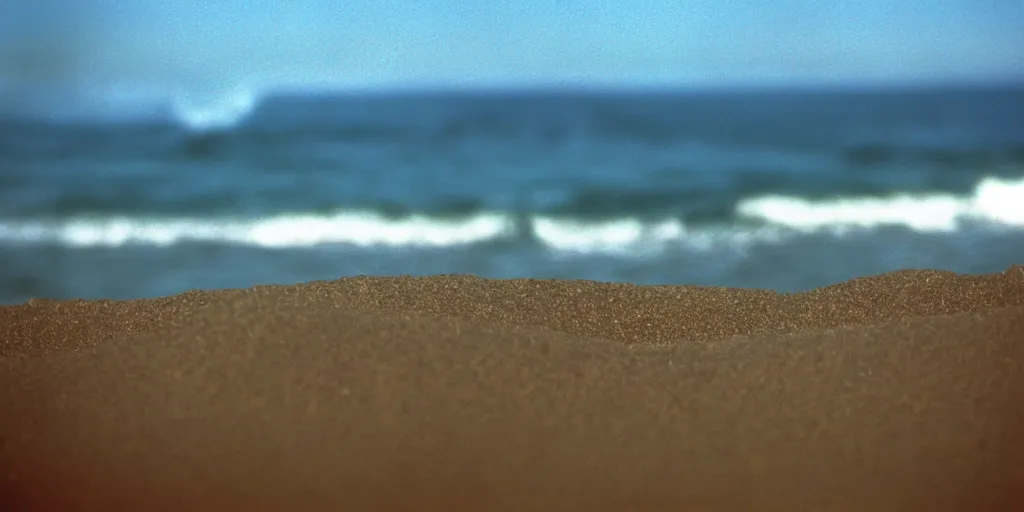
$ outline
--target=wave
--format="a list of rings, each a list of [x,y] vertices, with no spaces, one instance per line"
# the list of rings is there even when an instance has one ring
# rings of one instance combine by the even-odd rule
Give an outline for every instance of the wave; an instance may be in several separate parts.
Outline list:
[[[297,248],[328,244],[350,244],[358,246],[444,246],[464,245],[497,238],[506,235],[513,225],[506,216],[498,214],[479,215],[460,220],[431,219],[425,216],[415,215],[395,221],[371,212],[339,212],[326,215],[288,214],[252,220],[229,218],[216,219],[202,218],[159,219],[118,216],[103,218],[78,217],[61,221],[46,221],[0,222],[0,241],[28,243],[56,243],[79,247],[117,247],[131,244],[167,246],[185,242],[207,242],[237,244],[268,248]]]
[[[670,219],[653,222],[644,222],[638,219],[619,219],[608,221],[580,221],[573,219],[561,219],[541,216],[531,219],[531,230],[535,237],[548,247],[560,251],[587,253],[594,252],[643,251],[660,248],[669,242],[683,238],[688,234],[685,226],[680,220]]]
[[[171,111],[176,122],[185,129],[196,132],[203,132],[229,130],[241,124],[253,113],[260,103],[260,96],[249,89],[240,88],[224,94],[200,97],[185,95],[175,97],[171,102]]]
[[[0,244],[52,244],[76,248],[139,246],[168,247],[184,243],[230,244],[272,249],[305,248],[334,244],[363,247],[422,248],[450,248],[485,243],[521,241],[524,234],[545,248],[556,252],[584,254],[648,254],[662,250],[671,244],[682,244],[698,249],[709,249],[725,244],[733,246],[759,241],[778,241],[780,233],[771,226],[730,232],[728,227],[691,230],[679,219],[648,221],[631,218],[599,221],[539,216],[519,217],[509,213],[494,212],[473,214],[460,219],[414,215],[398,218],[391,218],[372,212],[349,211],[323,215],[305,214],[287,214],[257,219],[214,219],[192,218],[162,219],[119,216],[103,218],[79,217],[63,220],[0,221]]]
[[[756,243],[783,243],[791,236],[810,233],[843,234],[853,229],[872,230],[893,225],[922,233],[953,232],[978,222],[1005,229],[1024,230],[1024,178],[1015,181],[986,178],[967,196],[945,194],[881,197],[849,197],[815,201],[793,196],[765,196],[739,201],[731,221],[692,222],[672,217],[650,219],[628,216],[601,220],[583,219],[569,215],[519,214],[497,211],[471,213],[460,216],[416,214],[394,217],[370,210],[280,214],[259,218],[219,217],[159,218],[118,215],[102,216],[74,216],[63,219],[0,219],[0,244],[52,244],[71,247],[118,247],[132,245],[164,247],[182,243],[230,244],[266,248],[305,248],[332,244],[371,247],[446,248],[498,242],[533,242],[554,253],[647,254],[678,245],[698,250],[741,249]]]
[[[1024,227],[1024,178],[1015,181],[989,177],[980,181],[968,197],[949,194],[903,194],[886,197],[841,197],[833,199],[814,201],[799,197],[780,195],[762,196],[741,201],[735,210],[738,216],[805,232],[825,229],[872,228],[883,226],[900,226],[923,232],[950,232],[959,229],[965,221],[978,221],[1020,228]]]

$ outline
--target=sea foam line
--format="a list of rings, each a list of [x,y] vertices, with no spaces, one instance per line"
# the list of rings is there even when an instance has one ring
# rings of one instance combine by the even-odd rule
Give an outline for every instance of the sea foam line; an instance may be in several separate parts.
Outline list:
[[[964,221],[971,220],[1017,228],[1024,227],[1024,178],[1017,180],[1006,180],[989,177],[980,181],[968,197],[946,194],[925,194],[921,195],[901,194],[888,197],[842,197],[824,200],[809,200],[805,198],[781,195],[762,196],[741,201],[735,209],[738,216],[806,232],[854,227],[873,228],[887,225],[902,226],[921,232],[950,232],[958,230]]]
[[[370,211],[340,211],[326,214],[296,213],[257,218],[153,218],[118,216],[104,217],[77,216],[65,219],[0,219],[0,244],[54,244],[72,247],[118,247],[126,245],[171,246],[178,243],[197,242],[232,244],[268,248],[299,248],[330,244],[344,244],[362,247],[422,247],[447,248],[512,239],[528,231],[539,244],[555,252],[643,255],[678,244],[695,250],[742,249],[757,243],[784,243],[790,236],[819,232],[841,234],[853,229],[871,230],[892,224],[921,232],[955,232],[967,220],[981,221],[997,227],[1024,230],[1024,179],[1015,181],[984,179],[968,197],[940,194],[918,196],[902,195],[886,198],[843,198],[815,201],[797,197],[769,196],[740,201],[735,212],[741,223],[693,226],[675,218],[641,220],[631,217],[603,220],[586,220],[537,214],[521,217],[505,212],[485,212],[461,218],[432,217],[424,214],[393,218]]]
[[[494,239],[511,233],[515,228],[512,219],[500,214],[484,214],[460,220],[442,220],[416,215],[397,220],[388,219],[374,213],[358,212],[341,212],[327,215],[289,214],[257,219],[150,219],[119,216],[106,218],[75,218],[58,221],[0,222],[0,240],[27,243],[55,243],[78,247],[116,247],[128,244],[152,245],[164,247],[183,242],[204,242],[229,243],[269,248],[306,247],[335,243],[363,246],[431,246],[440,247],[469,244]]]
[[[300,248],[331,244],[343,244],[362,247],[446,248],[513,239],[525,230],[532,234],[536,242],[552,251],[579,254],[601,253],[643,255],[662,250],[671,244],[684,244],[697,249],[710,249],[723,243],[745,245],[758,241],[778,240],[778,230],[769,228],[731,232],[727,229],[691,230],[679,219],[648,221],[633,218],[589,221],[537,215],[524,218],[501,212],[482,213],[459,219],[451,219],[414,215],[396,219],[369,212],[344,211],[331,214],[284,214],[265,218],[175,219],[136,218],[121,216],[102,218],[79,217],[62,220],[0,221],[0,244],[11,243],[23,245],[52,244],[78,248],[93,247],[119,247],[129,245],[166,247],[189,242],[229,244],[266,248]]]

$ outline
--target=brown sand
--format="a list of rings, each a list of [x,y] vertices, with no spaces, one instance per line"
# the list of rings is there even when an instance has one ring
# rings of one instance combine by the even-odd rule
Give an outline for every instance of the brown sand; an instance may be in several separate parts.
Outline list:
[[[207,292],[136,301],[40,301],[0,308],[0,509],[250,509],[757,510],[1024,510],[1024,265],[976,277],[933,271],[905,271],[852,281],[802,294],[683,286],[652,287],[575,281],[487,280],[465,276],[370,278]]]

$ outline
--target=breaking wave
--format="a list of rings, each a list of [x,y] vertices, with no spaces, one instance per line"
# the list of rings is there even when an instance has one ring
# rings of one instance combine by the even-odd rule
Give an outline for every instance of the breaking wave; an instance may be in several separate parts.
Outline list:
[[[174,98],[171,103],[171,111],[176,121],[183,127],[192,131],[201,132],[227,130],[239,125],[249,117],[259,104],[259,96],[251,90],[245,89],[238,89],[225,94],[197,97],[188,95],[184,95]]]
[[[805,198],[781,195],[764,196],[741,201],[735,210],[739,216],[806,232],[834,228],[873,228],[883,226],[901,226],[920,232],[950,232],[959,229],[965,221],[980,221],[1024,229],[1024,178],[1015,181],[989,177],[980,181],[970,196],[961,196],[950,194],[924,194],[918,195],[902,194],[885,197],[843,197],[814,201]]]
[[[341,212],[327,215],[301,214],[287,214],[258,219],[214,218],[136,218],[124,216],[101,218],[79,217],[61,221],[0,222],[0,240],[28,243],[58,243],[78,247],[100,246],[115,247],[130,244],[166,246],[187,242],[204,242],[238,244],[269,248],[308,247],[325,244],[349,244],[359,246],[449,246],[469,244],[501,237],[510,227],[509,219],[501,215],[480,215],[457,221],[433,219],[423,216],[412,216],[399,220],[391,220],[375,213],[363,212]]]
[[[676,244],[699,250],[741,249],[754,243],[782,243],[790,236],[809,233],[842,234],[854,229],[871,230],[893,225],[922,233],[953,233],[977,222],[1002,229],[1024,230],[1024,178],[1015,181],[986,178],[968,195],[935,194],[882,197],[839,197],[825,201],[789,196],[762,196],[738,202],[732,220],[709,223],[690,223],[678,218],[644,219],[630,216],[600,220],[589,220],[572,217],[495,211],[471,213],[460,217],[420,214],[393,217],[370,210],[343,210],[330,213],[288,213],[252,218],[228,217],[153,217],[77,215],[60,219],[0,219],[0,244],[52,244],[71,247],[118,247],[128,245],[164,247],[182,243],[232,244],[266,248],[303,248],[334,244],[368,247],[447,248],[502,241],[523,242],[526,236],[548,251],[572,253],[649,254]]]

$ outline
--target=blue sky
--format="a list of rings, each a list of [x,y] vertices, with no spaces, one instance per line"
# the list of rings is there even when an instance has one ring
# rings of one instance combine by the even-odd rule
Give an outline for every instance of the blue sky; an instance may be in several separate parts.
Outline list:
[[[1013,81],[1024,82],[1024,0],[867,0],[843,2],[804,0],[753,1],[749,0],[688,1],[682,0],[521,0],[513,1],[443,0],[274,1],[264,0],[5,0],[0,3],[0,90],[80,89],[142,94],[147,91],[227,90],[235,87],[361,89],[384,87],[565,86],[679,86],[688,87]]]

